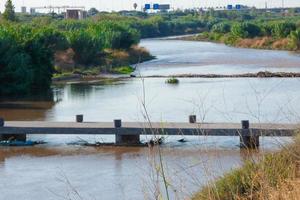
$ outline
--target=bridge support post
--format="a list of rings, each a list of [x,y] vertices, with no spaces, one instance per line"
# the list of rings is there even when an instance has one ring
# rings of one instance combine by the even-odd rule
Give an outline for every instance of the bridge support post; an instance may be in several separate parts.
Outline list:
[[[26,140],[26,134],[20,134],[22,135],[16,134],[0,134],[0,141],[14,140],[23,141],[25,142]],[[4,127],[5,121],[3,118],[0,118],[0,127]]]
[[[116,145],[136,145],[140,144],[140,135],[126,135],[122,133],[122,121],[118,119],[119,120],[114,120],[114,126],[116,130],[115,137],[115,141]]]
[[[197,119],[196,121],[196,115],[190,115],[189,118],[189,123],[196,123]]]
[[[2,118],[0,118],[0,127],[4,127],[4,119]],[[3,141],[4,139],[4,135],[0,134],[0,141]]]
[[[83,115],[76,115],[76,122],[78,123],[82,123],[83,121]]]
[[[240,147],[242,148],[246,148],[255,149],[259,147],[259,136],[252,133],[251,132],[249,128],[250,125],[248,120],[243,120],[242,123],[242,132],[240,134]]]

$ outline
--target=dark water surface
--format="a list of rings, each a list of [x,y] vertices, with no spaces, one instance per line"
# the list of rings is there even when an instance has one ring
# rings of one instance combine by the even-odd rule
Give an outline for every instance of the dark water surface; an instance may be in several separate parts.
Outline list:
[[[27,120],[74,121],[75,114],[84,114],[85,121],[111,121],[117,118],[127,121],[145,121],[142,103],[145,99],[147,110],[152,121],[185,122],[190,114],[197,114],[199,120],[209,122],[238,122],[243,119],[248,119],[252,122],[299,123],[300,109],[300,79],[294,78],[249,79],[241,78],[231,79],[227,78],[217,79],[180,79],[179,85],[166,85],[164,79],[154,78],[143,81],[139,79],[131,79],[108,84],[99,83],[79,84],[68,84],[60,86],[53,86],[53,97],[51,101],[39,100],[24,100],[20,101],[2,100],[0,104],[0,115],[7,120]],[[48,141],[46,145],[24,148],[0,147],[0,199],[111,199],[133,199],[154,198],[155,189],[158,154],[156,149],[144,148],[81,147],[67,144],[84,140],[90,142],[101,141],[114,142],[114,136],[72,136],[36,135],[28,139]],[[169,75],[183,73],[234,73],[255,72],[263,70],[300,72],[300,57],[296,54],[280,51],[271,51],[233,48],[218,44],[155,39],[142,41],[142,45],[149,49],[158,59],[142,64],[138,67],[138,72],[144,75]],[[239,165],[250,156],[258,157],[261,153],[278,150],[281,145],[290,142],[291,138],[261,138],[262,151],[249,153],[239,150],[239,137],[186,137],[187,143],[176,142],[182,137],[168,137],[162,149],[168,180],[171,184],[170,190],[172,199],[182,199],[188,197],[209,180]],[[144,137],[141,139],[145,141],[150,138]],[[162,186],[160,178],[158,185]]]

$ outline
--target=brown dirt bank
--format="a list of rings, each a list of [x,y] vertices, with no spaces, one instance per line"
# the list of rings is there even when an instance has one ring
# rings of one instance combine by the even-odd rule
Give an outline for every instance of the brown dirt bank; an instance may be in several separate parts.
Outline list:
[[[238,38],[233,41],[228,42],[228,35],[225,35],[221,36],[217,39],[212,39],[213,37],[210,38],[209,35],[201,34],[201,33],[197,35],[178,37],[173,39],[181,40],[192,41],[201,41],[205,42],[222,43],[231,46],[241,48],[266,49],[264,50],[276,50],[293,51],[298,52],[297,50],[293,49],[293,48],[290,44],[290,39],[288,38],[275,38],[264,36],[266,37],[245,38]]]

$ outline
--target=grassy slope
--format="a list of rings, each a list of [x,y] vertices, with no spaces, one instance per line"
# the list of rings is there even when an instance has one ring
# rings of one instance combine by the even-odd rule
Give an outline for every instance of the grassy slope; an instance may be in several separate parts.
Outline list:
[[[281,199],[285,200],[290,199],[299,199],[300,191],[299,187],[300,185],[299,179],[300,145],[300,137],[298,136],[293,144],[289,145],[279,152],[271,154],[265,156],[257,162],[251,161],[246,162],[243,167],[232,171],[226,174],[222,177],[214,182],[211,183],[199,191],[192,199],[195,200],[224,200],[247,199],[255,199],[259,200],[268,199]]]
[[[288,50],[292,51],[293,50],[289,43],[290,42],[288,38],[283,38],[277,39],[270,37],[266,37],[246,38],[245,39],[239,38],[234,38],[228,39],[229,37],[228,35],[224,35],[212,33],[206,33],[199,34],[195,36],[183,37],[184,40],[199,41],[205,41],[221,43],[225,43],[225,44],[237,47],[248,48],[262,49],[277,50]]]

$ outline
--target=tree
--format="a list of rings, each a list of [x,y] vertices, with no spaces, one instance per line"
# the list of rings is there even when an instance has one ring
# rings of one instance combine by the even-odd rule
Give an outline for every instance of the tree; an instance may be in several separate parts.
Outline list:
[[[299,50],[300,48],[300,30],[295,30],[297,31],[292,31],[290,34],[289,39],[290,37],[290,44],[292,49],[295,50]]]
[[[68,34],[68,38],[70,43],[70,46],[73,50],[75,52],[74,59],[77,63],[86,65],[93,64],[94,64],[95,61],[97,57],[97,54],[101,51],[103,47],[102,45],[101,38],[96,36],[94,38],[93,34],[89,31],[83,30],[74,30]]]
[[[16,21],[16,18],[14,9],[15,9],[14,5],[13,5],[11,0],[7,0],[6,4],[5,5],[5,10],[3,14],[3,18],[10,21]]]
[[[90,8],[88,11],[88,15],[91,16],[97,15],[99,12],[96,8]]]
[[[31,59],[32,80],[31,89],[31,93],[41,93],[49,91],[51,85],[51,81],[52,75],[54,71],[53,65],[54,57],[54,53],[58,50],[66,50],[69,46],[68,42],[65,36],[61,33],[57,31],[50,28],[42,28],[44,29],[37,30],[31,38],[26,41],[25,47],[25,51],[30,55]]]
[[[30,69],[31,64],[31,60],[30,56],[26,53],[20,44],[18,44],[14,35],[10,30],[4,28],[0,28],[0,56],[1,54],[0,61],[0,96],[20,94],[30,93],[30,86],[32,82],[31,70]]]
[[[225,22],[221,22],[221,23],[216,24],[212,26],[212,31],[218,33],[222,33],[224,34],[230,32],[231,28],[231,25],[230,24]]]
[[[232,26],[231,31],[232,34],[237,37],[244,38],[251,38],[259,36],[261,34],[261,30],[260,27],[254,24],[246,22],[242,23],[239,23]]]
[[[278,38],[284,38],[288,36],[292,31],[296,30],[296,26],[295,23],[289,22],[279,22],[281,23],[276,23],[273,25],[272,34],[274,36]]]

